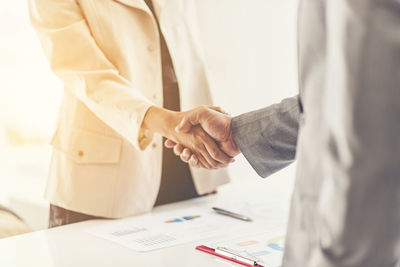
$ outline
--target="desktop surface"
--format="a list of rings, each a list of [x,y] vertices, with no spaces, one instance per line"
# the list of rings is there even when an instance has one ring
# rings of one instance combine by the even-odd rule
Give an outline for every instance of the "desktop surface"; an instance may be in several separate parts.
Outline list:
[[[0,240],[0,266],[4,267],[27,266],[54,267],[81,267],[94,266],[98,267],[109,266],[127,267],[138,266],[161,266],[200,267],[209,266],[239,266],[232,263],[196,250],[195,247],[204,243],[213,241],[213,238],[209,238],[149,252],[137,252],[113,242],[97,237],[85,232],[88,228],[102,225],[109,222],[109,220],[93,220],[17,236]],[[243,181],[232,183],[221,188],[217,194],[181,202],[166,205],[155,208],[150,215],[171,210],[194,207],[207,209],[211,207],[234,202],[249,200],[253,201],[258,199],[282,205],[281,213],[275,216],[287,216],[289,202],[293,179],[293,172],[280,172],[266,180],[262,179],[245,182]]]

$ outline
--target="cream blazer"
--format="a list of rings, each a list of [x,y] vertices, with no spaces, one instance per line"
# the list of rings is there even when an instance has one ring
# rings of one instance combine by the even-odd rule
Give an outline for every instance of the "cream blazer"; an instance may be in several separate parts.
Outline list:
[[[141,130],[142,120],[149,107],[153,105],[163,106],[163,95],[159,36],[156,21],[144,0],[29,0],[30,14],[33,25],[37,32],[54,73],[62,79],[65,88],[57,129],[52,141],[54,148],[45,198],[51,203],[71,210],[102,217],[118,218],[150,211],[154,205],[160,185],[162,161],[162,138]],[[204,104],[212,104],[211,94],[202,57],[184,15],[185,5],[184,1],[155,1],[154,6],[169,48],[179,83],[182,109],[188,109]],[[191,169],[196,189],[199,194],[210,192],[229,181],[227,170],[215,171]]]

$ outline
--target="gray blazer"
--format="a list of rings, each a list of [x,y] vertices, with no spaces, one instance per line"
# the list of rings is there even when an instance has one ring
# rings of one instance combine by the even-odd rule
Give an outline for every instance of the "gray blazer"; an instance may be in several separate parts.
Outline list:
[[[234,138],[244,155],[259,175],[265,177],[286,166],[297,159],[297,175],[292,201],[283,266],[306,267],[350,266],[369,267],[398,266],[400,255],[400,0],[304,0],[300,2],[299,17],[299,82],[301,103],[298,96],[287,99],[278,104],[233,118],[232,125]]]

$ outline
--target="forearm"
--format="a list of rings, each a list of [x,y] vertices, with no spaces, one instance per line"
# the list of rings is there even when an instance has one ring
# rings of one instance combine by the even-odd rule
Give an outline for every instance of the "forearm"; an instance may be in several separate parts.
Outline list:
[[[173,131],[180,121],[181,116],[179,112],[172,111],[159,107],[155,106],[151,106],[148,110],[143,120],[142,127],[144,129],[158,134],[165,137],[171,137],[171,131]]]
[[[50,0],[29,0],[29,8],[32,24],[37,32],[49,61],[51,68],[56,75],[63,80],[65,90],[75,96],[92,112],[107,125],[117,132],[138,149],[140,146],[140,127],[145,113],[152,104],[136,86],[122,76],[118,70],[105,55],[94,38],[80,6],[77,1],[63,0],[54,1]],[[151,135],[145,142],[151,142]]]
[[[280,103],[255,111],[244,114],[232,119],[232,131],[234,140],[243,154],[260,176],[265,177],[281,169],[294,161],[296,152],[297,136],[300,116],[297,96],[284,100]]]

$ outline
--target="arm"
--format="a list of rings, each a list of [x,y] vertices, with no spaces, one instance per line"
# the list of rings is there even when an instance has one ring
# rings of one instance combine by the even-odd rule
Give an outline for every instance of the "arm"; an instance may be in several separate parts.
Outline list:
[[[29,9],[32,23],[38,34],[51,68],[56,75],[63,80],[65,89],[68,90],[87,106],[94,114],[138,148],[144,149],[152,140],[152,134],[145,135],[140,129],[145,114],[152,104],[127,80],[120,75],[115,67],[104,55],[92,37],[79,5],[76,0],[29,0]]]
[[[297,96],[283,100],[281,103],[241,115],[232,119],[232,128],[233,138],[243,154],[259,175],[265,177],[285,167],[294,161],[296,152],[297,137],[299,124],[299,116],[300,116]]]
[[[319,207],[320,221],[322,225],[319,231],[319,247],[311,255],[311,267],[330,266],[360,266],[367,267],[380,266],[384,267],[395,266],[399,262],[400,234],[400,160],[400,123],[400,2],[392,0],[334,0],[327,6],[329,50],[328,49],[327,90],[324,113],[328,128],[327,143],[323,150],[324,179]]]
[[[69,90],[99,118],[133,144],[137,149],[145,149],[152,140],[153,133],[158,133],[173,140],[184,144],[196,152],[205,165],[209,168],[216,167],[219,162],[226,163],[231,160],[220,151],[215,143],[205,132],[200,129],[185,135],[176,133],[174,129],[181,119],[182,114],[154,106],[141,92],[140,88],[136,88],[130,82],[120,75],[117,69],[105,56],[97,45],[91,34],[78,2],[74,0],[29,0],[30,13],[33,26],[38,33],[53,72],[63,80],[66,90]],[[214,157],[208,155],[212,150]]]

